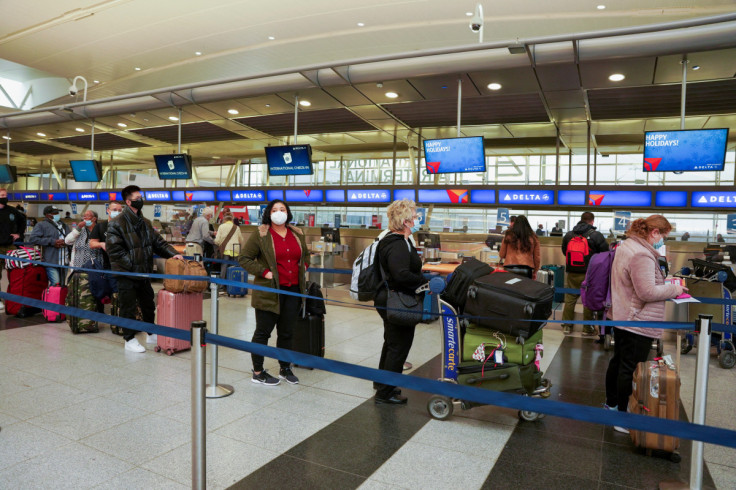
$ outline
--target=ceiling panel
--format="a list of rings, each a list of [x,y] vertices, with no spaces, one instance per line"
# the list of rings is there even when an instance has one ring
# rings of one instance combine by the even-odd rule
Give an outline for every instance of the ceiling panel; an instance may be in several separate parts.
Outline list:
[[[196,123],[181,124],[181,139],[182,143],[190,143],[210,141],[216,141],[245,138],[245,136],[228,131],[208,122],[200,122]],[[172,144],[176,144],[178,140],[178,125],[171,125],[152,128],[138,129],[131,131],[131,132]]]
[[[371,104],[371,100],[366,97],[358,90],[355,87],[347,85],[340,85],[342,86],[326,87],[322,90],[324,90],[341,103],[346,106],[349,107]]]
[[[658,60],[654,57],[646,58],[633,58],[611,59],[600,61],[585,61],[580,64],[580,72],[583,86],[589,89],[602,88],[622,87],[644,85],[652,83],[654,76],[654,70]],[[616,82],[609,80],[608,77],[613,74],[621,74],[625,76],[623,80]]]
[[[406,80],[394,80],[390,81],[385,81],[378,83],[364,83],[355,85],[355,88],[375,103],[380,104],[394,102],[416,101],[425,99],[421,93],[410,83]],[[397,93],[398,97],[392,99],[385,95],[389,92]],[[456,91],[448,86],[447,90],[456,95]]]
[[[727,49],[714,51],[690,53],[687,56],[688,60],[687,81],[696,81],[731,78],[736,76],[736,49]],[[682,83],[682,55],[673,55],[671,56],[661,56],[658,60],[654,82],[658,84],[667,83]]]
[[[574,90],[580,88],[580,82],[577,67],[571,63],[557,63],[559,64],[542,65],[536,67],[537,76],[542,89],[546,91],[553,91]]]
[[[521,67],[493,70],[481,72],[473,72],[469,74],[470,77],[479,90],[481,95],[508,94],[535,92],[539,92],[539,85],[534,75],[533,69],[529,66],[523,66]],[[496,91],[492,90],[487,87],[491,83],[497,83],[502,85],[501,89]],[[465,85],[462,90],[465,91]]]
[[[11,152],[18,152],[35,156],[61,154],[75,153],[75,151],[57,147],[33,141],[27,141],[25,142],[12,143],[10,148]]]
[[[316,111],[307,111],[299,113],[298,122],[298,134],[316,134],[333,132],[356,131],[368,131],[375,130],[375,127],[368,123],[345,108]],[[240,123],[273,136],[286,136],[294,133],[294,115],[288,113],[235,119]]]
[[[108,133],[95,134],[94,145],[96,151],[102,151],[127,148],[146,147],[150,145],[137,141],[132,140]],[[54,141],[87,149],[91,148],[92,135],[81,135],[71,137],[55,139]]]
[[[461,75],[450,75],[427,77],[409,79],[408,81],[421,95],[425,99],[437,99],[448,98],[457,99],[458,87],[458,80],[462,80],[462,97],[470,97],[482,95],[473,80],[470,79],[466,73]]]
[[[545,92],[545,98],[550,109],[560,109],[579,108],[585,106],[584,93],[580,88],[576,90],[550,91]]]

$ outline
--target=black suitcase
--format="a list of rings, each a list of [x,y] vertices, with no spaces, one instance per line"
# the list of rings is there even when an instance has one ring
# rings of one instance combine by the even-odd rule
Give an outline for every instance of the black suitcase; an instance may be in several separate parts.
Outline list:
[[[554,294],[554,289],[546,284],[514,274],[506,272],[497,272],[490,275],[476,279],[473,285],[469,288],[466,306],[466,313],[472,316],[471,320],[478,325],[497,330],[510,335],[527,339],[543,327],[552,312],[552,305]],[[545,320],[538,322],[530,322],[525,320]]]
[[[494,269],[489,265],[474,258],[470,258],[455,269],[444,291],[441,295],[442,299],[454,307],[458,313],[462,313],[466,303],[468,289],[476,278],[488,275],[492,273]]]
[[[306,317],[298,319],[292,336],[292,350],[303,353],[317,356],[324,357],[325,334],[325,323],[323,315],[315,315],[307,314]]]

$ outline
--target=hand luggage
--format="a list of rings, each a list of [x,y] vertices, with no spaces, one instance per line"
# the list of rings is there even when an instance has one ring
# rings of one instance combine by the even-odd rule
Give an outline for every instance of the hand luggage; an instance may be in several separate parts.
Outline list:
[[[553,276],[550,272],[551,271],[542,270],[538,270],[536,280],[539,282],[544,283],[542,284],[552,285],[552,284],[551,280]]]
[[[5,255],[12,257],[27,259],[35,261],[41,261],[42,258],[40,250],[36,247],[29,247],[19,246],[19,248],[7,251]],[[24,268],[32,266],[31,262],[9,259],[5,259],[5,268],[9,271],[18,268]]]
[[[94,269],[99,272],[91,272],[87,273],[90,292],[96,299],[100,301],[107,297],[110,299],[117,290],[117,281],[115,275],[106,273],[102,259],[90,258],[82,267],[86,269]]]
[[[629,399],[628,412],[673,420],[679,420],[680,410],[680,400],[679,395],[680,379],[675,370],[669,370],[663,360],[639,363],[634,373],[633,382],[633,392]],[[648,450],[661,450],[674,454],[679,447],[679,438],[653,433],[631,430],[630,433],[633,443]]]
[[[207,277],[207,273],[205,268],[200,262],[189,260],[183,260],[170,258],[165,261],[165,274],[170,275],[200,276]],[[193,280],[171,279],[164,279],[163,282],[164,289],[173,293],[200,293],[206,290],[208,286],[208,280]]]
[[[529,266],[525,265],[508,264],[504,264],[503,269],[508,272],[523,276],[531,279],[533,276],[533,268]]]
[[[549,284],[554,287],[556,291],[560,289],[564,288],[564,278],[565,270],[564,266],[556,265],[543,265],[541,269],[546,271],[551,274],[551,278]],[[555,292],[554,298],[554,302],[560,303],[564,302],[564,293],[560,292]]]
[[[98,303],[90,289],[89,278],[87,273],[77,271],[71,275],[69,285],[69,293],[66,299],[66,305],[68,306],[96,312]],[[94,333],[99,332],[99,327],[98,322],[89,319],[72,316],[67,316],[66,320],[71,330],[74,334],[83,333]]]
[[[315,315],[322,316],[326,314],[326,308],[324,300],[308,298],[305,302],[306,312],[309,315]],[[307,281],[306,286],[306,294],[313,297],[320,298],[324,297],[320,286],[317,282]]]
[[[65,305],[68,292],[68,288],[65,286],[50,286],[44,289],[42,297],[43,301],[59,305]],[[61,322],[65,320],[65,315],[51,310],[43,309],[43,315],[46,320],[50,322]]]
[[[315,315],[307,314],[305,317],[301,315],[296,324],[292,336],[292,346],[291,350],[321,357],[324,357],[325,331],[325,323],[323,315]]]
[[[480,345],[484,343],[484,353],[486,357],[503,342],[502,350],[505,362],[526,365],[531,363],[536,359],[537,346],[543,344],[543,332],[542,328],[526,340],[501,333],[495,330],[479,327],[471,323],[466,329],[462,345],[462,361],[473,361],[473,354]]]
[[[202,320],[203,297],[202,293],[174,293],[164,290],[158,292],[157,305],[157,324],[189,331],[192,322]],[[168,355],[191,348],[191,342],[158,335],[156,351],[164,351]]]
[[[41,300],[43,295],[44,289],[48,286],[48,281],[45,268],[40,266],[32,266],[28,267],[8,270],[9,285],[7,293],[34,299]],[[24,305],[9,300],[5,302],[5,310],[7,315],[15,315],[20,318],[30,316],[40,312],[41,310],[37,308]]]
[[[466,305],[466,312],[477,325],[497,330],[503,333],[528,339],[543,327],[552,312],[552,302],[555,291],[551,287],[530,279],[506,272],[498,272],[476,279],[468,291],[468,297]],[[544,320],[542,321],[525,321],[527,320]]]
[[[491,365],[490,361],[484,366],[479,362],[463,363],[458,366],[458,384],[463,385],[477,387],[494,391],[513,392],[521,394],[532,394],[542,383],[542,374],[533,363],[523,366],[511,363],[505,363],[499,366]]]
[[[494,270],[491,266],[473,258],[469,258],[467,261],[457,267],[453,273],[451,278],[448,282],[447,286],[442,294],[442,299],[454,307],[458,313],[462,313],[466,303],[468,289],[476,278],[491,274]]]
[[[248,279],[248,274],[246,270],[239,266],[229,266],[226,275],[226,280],[247,283]],[[227,285],[227,294],[229,297],[234,296],[242,297],[248,294],[248,287],[242,286],[243,287]]]

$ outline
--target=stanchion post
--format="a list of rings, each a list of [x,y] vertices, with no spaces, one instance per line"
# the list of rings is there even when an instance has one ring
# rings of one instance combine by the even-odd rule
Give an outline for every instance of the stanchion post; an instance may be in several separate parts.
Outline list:
[[[696,369],[694,393],[693,418],[692,423],[704,425],[706,417],[706,405],[711,338],[711,324],[713,316],[700,314],[696,324],[696,331],[698,335],[698,345],[696,363]],[[690,489],[702,489],[704,445],[703,441],[692,441],[690,476]]]
[[[191,323],[191,412],[192,434],[192,488],[196,490],[204,490],[206,486],[206,400],[205,396],[206,354],[205,338],[206,326],[206,321],[196,321]]]
[[[218,346],[210,344],[211,370],[211,381],[206,388],[206,398],[219,398],[228,396],[234,392],[234,388],[230,385],[218,384]],[[219,302],[218,285],[213,280],[210,284],[211,300],[211,316],[210,329],[213,334],[218,334],[219,312]],[[211,271],[211,277],[215,278],[219,276],[219,272]]]

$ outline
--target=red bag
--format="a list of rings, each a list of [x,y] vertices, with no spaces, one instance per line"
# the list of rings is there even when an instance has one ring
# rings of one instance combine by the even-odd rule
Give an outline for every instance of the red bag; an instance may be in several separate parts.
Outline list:
[[[566,257],[566,272],[581,273],[585,273],[591,256],[591,250],[588,242],[588,238],[593,229],[584,235],[577,235],[573,236],[567,246]]]
[[[14,269],[8,271],[9,284],[7,293],[34,299],[41,300],[44,290],[48,284],[48,281],[45,268],[40,266],[33,266],[29,267]],[[6,314],[21,317],[30,316],[41,311],[38,309],[7,300],[5,303]]]
[[[66,305],[66,298],[68,294],[68,288],[65,286],[50,286],[44,290],[42,298],[43,301],[59,305]],[[46,320],[50,322],[63,322],[66,318],[64,314],[54,311],[43,309],[43,315]]]

